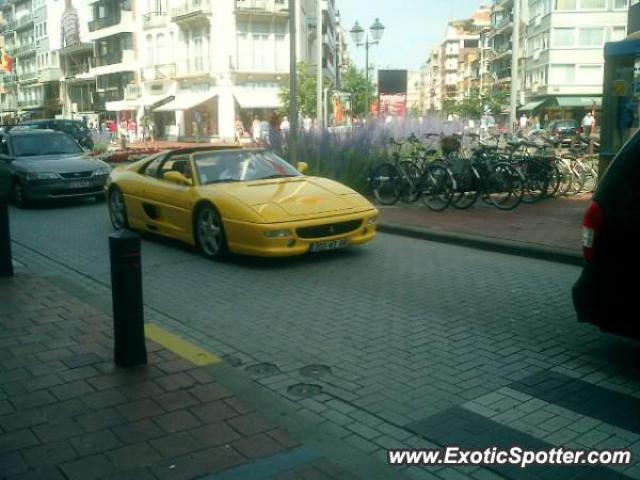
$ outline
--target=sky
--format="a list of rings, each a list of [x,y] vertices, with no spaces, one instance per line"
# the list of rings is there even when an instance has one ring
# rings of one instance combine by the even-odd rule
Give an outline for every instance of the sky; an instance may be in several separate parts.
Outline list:
[[[439,42],[443,37],[447,23],[451,19],[467,18],[482,4],[490,4],[492,0],[335,0],[336,8],[340,11],[341,21],[347,31],[351,30],[357,20],[366,31],[378,17],[386,28],[381,43],[369,48],[370,65],[381,68],[417,70],[426,59],[430,48]],[[356,49],[349,37],[349,51],[358,68],[364,68],[365,58],[364,46]]]

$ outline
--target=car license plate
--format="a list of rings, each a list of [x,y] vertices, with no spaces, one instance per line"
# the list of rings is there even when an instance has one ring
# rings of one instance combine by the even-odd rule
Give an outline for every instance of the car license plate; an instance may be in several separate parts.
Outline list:
[[[339,249],[344,248],[348,246],[348,242],[345,238],[340,240],[336,240],[316,243],[311,244],[310,249],[311,252],[319,252]]]
[[[77,181],[71,182],[67,184],[67,188],[72,189],[77,189],[88,188],[92,186],[92,182],[87,180],[88,181]]]

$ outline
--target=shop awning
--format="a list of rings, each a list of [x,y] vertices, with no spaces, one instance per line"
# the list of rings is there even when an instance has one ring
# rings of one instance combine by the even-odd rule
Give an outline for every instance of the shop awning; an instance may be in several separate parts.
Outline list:
[[[527,103],[521,107],[518,108],[518,111],[533,111],[544,103],[545,103],[546,99],[542,100],[540,100],[532,101]]]
[[[181,111],[188,110],[205,102],[212,99],[218,95],[217,91],[210,90],[205,92],[193,92],[177,93],[174,100],[155,109],[156,112],[171,111]]]
[[[120,100],[116,101],[106,102],[106,111],[118,112],[123,111],[133,111],[138,109],[138,105],[137,100]]]
[[[166,95],[152,95],[144,96],[137,100],[137,101],[140,106],[149,107],[159,103],[165,104],[175,99],[175,97]]]
[[[282,103],[278,95],[278,90],[274,89],[245,89],[239,88],[234,91],[234,95],[240,107],[244,109],[251,108],[278,108],[282,106]]]
[[[589,97],[568,96],[564,97],[554,97],[559,107],[570,108],[584,108],[601,107],[602,103],[602,99],[599,97]]]

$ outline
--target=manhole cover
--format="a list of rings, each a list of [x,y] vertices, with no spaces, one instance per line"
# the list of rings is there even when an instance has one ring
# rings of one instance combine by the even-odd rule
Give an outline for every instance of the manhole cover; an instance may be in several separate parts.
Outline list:
[[[243,365],[244,362],[240,359],[240,358],[232,356],[226,355],[221,358],[226,362],[228,363],[233,367],[237,367]]]
[[[294,396],[301,398],[306,398],[314,396],[322,392],[322,386],[314,384],[306,384],[302,383],[300,384],[292,385],[287,388],[288,393]]]
[[[307,365],[309,366],[302,367],[299,371],[300,374],[305,377],[316,378],[320,378],[331,374],[331,368],[325,365]]]
[[[261,376],[274,374],[279,372],[279,368],[275,364],[267,363],[261,363],[253,365],[246,368],[246,370],[249,374],[254,375]]]

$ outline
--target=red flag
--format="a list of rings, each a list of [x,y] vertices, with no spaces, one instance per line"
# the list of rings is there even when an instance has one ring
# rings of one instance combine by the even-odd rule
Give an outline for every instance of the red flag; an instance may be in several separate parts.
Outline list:
[[[13,61],[6,50],[4,49],[0,49],[1,55],[0,59],[3,71],[9,73],[13,71]]]

